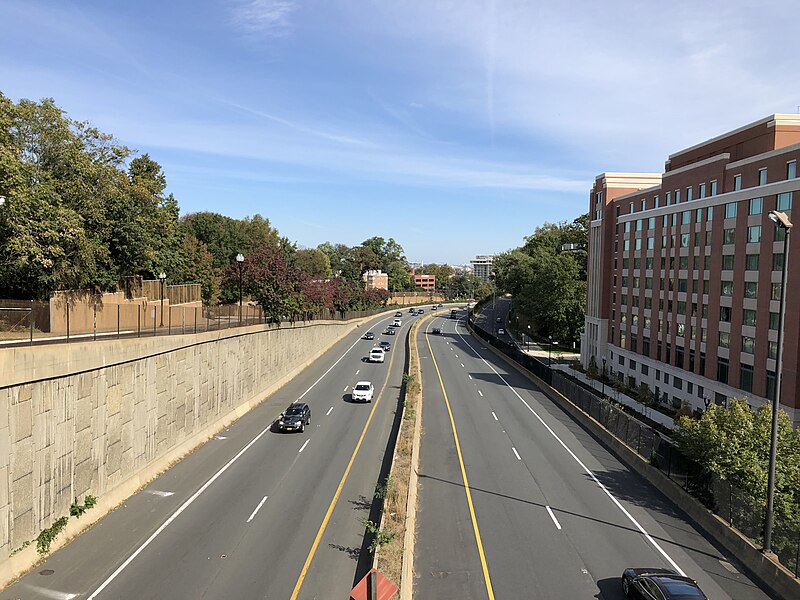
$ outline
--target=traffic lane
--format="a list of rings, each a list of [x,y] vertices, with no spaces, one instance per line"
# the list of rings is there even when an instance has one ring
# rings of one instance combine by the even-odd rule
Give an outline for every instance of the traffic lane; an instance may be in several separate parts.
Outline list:
[[[645,541],[634,523],[615,507],[599,484],[603,485],[681,568],[698,581],[711,597],[762,598],[768,597],[750,580],[736,571],[731,563],[735,557],[727,557],[711,543],[653,487],[627,468],[571,419],[516,370],[500,371],[506,366],[498,361],[492,364],[554,431],[548,432],[522,401],[492,372],[487,376],[499,393],[491,396],[510,436],[523,458],[529,457],[544,466],[559,465],[557,471],[549,474],[552,497],[556,497],[567,521],[576,520],[571,535],[577,540],[591,531],[583,523],[588,519],[607,524],[610,528],[607,538],[622,549]],[[594,565],[594,573],[604,574],[616,568],[609,552],[592,552],[585,555],[587,562]],[[560,444],[547,443],[548,438],[556,441],[553,433],[565,442],[598,481],[591,478],[575,460],[562,450]],[[590,540],[575,542],[578,548],[591,547]],[[641,561],[647,553],[633,553],[634,560]],[[647,541],[646,551],[652,553],[655,544]],[[586,493],[574,493],[588,485]],[[621,550],[623,556],[631,556],[628,552]],[[537,472],[537,477],[544,477],[543,473]]]
[[[330,520],[322,536],[308,574],[303,584],[299,597],[323,599],[336,598],[347,598],[351,589],[371,567],[371,558],[365,547],[365,520],[370,519],[371,504],[375,499],[376,487],[381,477],[381,470],[384,466],[387,474],[391,465],[392,453],[387,453],[387,445],[396,419],[399,419],[400,397],[406,355],[405,344],[409,329],[406,325],[399,329],[394,342],[388,358],[390,375],[379,401],[381,405],[364,437],[363,444],[354,461],[349,476],[342,489],[341,495],[332,512]],[[366,411],[368,405],[351,405],[354,412]]]
[[[97,584],[154,532],[182,502],[188,498],[264,428],[292,400],[301,395],[340,359],[351,346],[356,352],[361,332],[357,331],[336,344],[326,353],[294,379],[215,438],[203,445],[151,483],[146,489],[126,500],[125,504],[105,517],[90,530],[48,558],[37,571],[32,572],[6,591],[12,598],[15,589],[24,589],[26,597],[47,597],[48,590],[86,590]],[[382,317],[372,320],[379,323],[388,319]],[[44,579],[40,572],[48,573]]]
[[[479,599],[487,596],[472,523],[463,488],[451,483],[461,481],[460,467],[442,393],[427,344],[425,332],[422,328],[417,340],[422,372],[422,392],[424,400],[422,407],[422,433],[421,438],[414,571],[414,598],[462,599]]]
[[[562,535],[552,519],[543,490],[529,474],[490,408],[486,395],[480,395],[461,362],[466,359],[444,341],[445,347],[433,349],[449,396],[466,466],[476,512],[494,590],[498,598],[527,597],[591,597],[597,590],[580,557]],[[445,482],[457,486],[459,482],[451,478]]]
[[[325,513],[339,483],[367,417],[367,413],[341,410],[334,413],[299,448],[279,479],[269,472],[276,466],[271,464],[272,448],[262,444],[261,450],[238,462],[221,485],[208,489],[182,519],[178,520],[126,569],[108,589],[112,598],[116,592],[137,597],[216,597],[249,598],[255,589],[274,597],[289,597]],[[352,576],[352,568],[338,575],[338,583],[348,591]],[[345,365],[344,372],[328,380],[338,390],[351,370]],[[310,392],[304,400],[314,401],[320,395],[327,395],[329,390],[324,385]],[[264,497],[268,497],[252,523],[246,523],[244,515],[251,515]],[[162,564],[162,556],[172,557],[167,566]],[[299,437],[283,434],[272,439]]]

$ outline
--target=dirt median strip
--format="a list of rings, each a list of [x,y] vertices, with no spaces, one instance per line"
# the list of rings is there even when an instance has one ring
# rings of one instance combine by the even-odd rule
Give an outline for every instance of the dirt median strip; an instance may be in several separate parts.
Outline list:
[[[438,313],[434,313],[415,322],[409,333],[409,370],[404,376],[404,401],[402,423],[396,444],[389,484],[387,487],[381,529],[385,543],[376,551],[374,565],[388,579],[400,587],[400,600],[411,600],[413,587],[413,569],[417,492],[417,475],[419,463],[419,450],[422,421],[422,401],[421,370],[416,335],[420,327]]]

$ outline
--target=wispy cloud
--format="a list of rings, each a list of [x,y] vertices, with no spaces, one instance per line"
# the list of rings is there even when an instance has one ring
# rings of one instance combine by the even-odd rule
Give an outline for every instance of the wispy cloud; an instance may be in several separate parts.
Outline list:
[[[270,37],[282,37],[291,33],[293,26],[291,19],[292,14],[298,8],[298,4],[292,0],[235,0],[231,6],[232,13],[231,18],[232,24],[241,31],[250,36]]]

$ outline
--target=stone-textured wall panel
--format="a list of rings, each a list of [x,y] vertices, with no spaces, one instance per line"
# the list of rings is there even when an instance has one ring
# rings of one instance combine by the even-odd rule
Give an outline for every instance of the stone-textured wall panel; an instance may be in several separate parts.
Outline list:
[[[174,337],[71,344],[57,351],[50,347],[23,349],[13,356],[27,366],[34,358],[59,370],[59,375],[0,387],[0,560],[64,515],[75,498],[82,502],[88,493],[99,497],[114,490],[185,442],[231,414],[238,407],[257,398],[265,390],[308,360],[309,354],[331,345],[352,329],[352,325],[341,323],[320,323],[309,327],[253,328],[249,333],[224,332],[181,338]]]

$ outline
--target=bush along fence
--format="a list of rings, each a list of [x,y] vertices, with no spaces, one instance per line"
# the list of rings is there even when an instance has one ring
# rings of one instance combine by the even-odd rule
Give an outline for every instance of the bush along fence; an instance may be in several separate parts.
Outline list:
[[[670,439],[600,397],[594,392],[559,370],[550,369],[547,364],[519,350],[515,344],[506,342],[473,325],[470,330],[480,338],[519,364],[567,398],[584,412],[625,443],[639,455],[734,528],[750,539],[759,547],[762,543],[765,515],[765,501],[760,501],[706,470],[683,454]],[[800,528],[776,515],[773,531],[772,547],[781,564],[792,572],[796,577],[800,577]],[[471,315],[469,324],[474,325]]]

